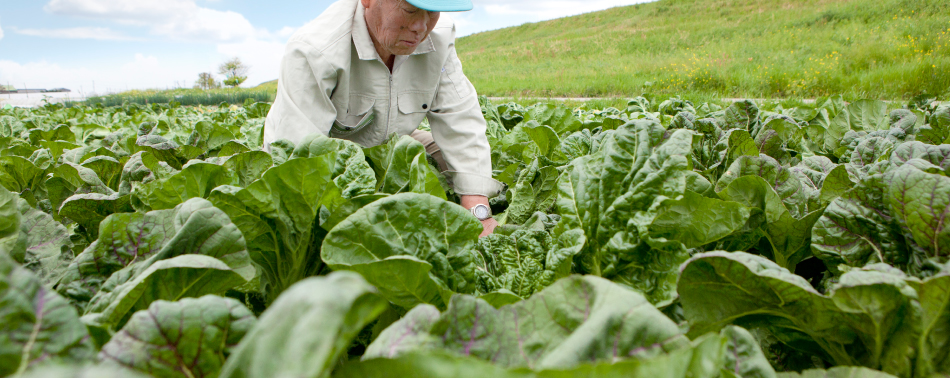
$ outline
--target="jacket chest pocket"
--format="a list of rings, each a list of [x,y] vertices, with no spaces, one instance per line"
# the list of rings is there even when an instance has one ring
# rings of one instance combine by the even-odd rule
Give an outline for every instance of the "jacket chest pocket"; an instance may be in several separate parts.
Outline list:
[[[397,101],[398,110],[401,114],[401,120],[398,126],[399,134],[407,135],[412,133],[422,122],[428,112],[432,110],[431,105],[433,97],[432,93],[412,92],[398,94]]]
[[[426,113],[431,110],[430,105],[433,98],[432,93],[422,92],[409,92],[398,94],[397,103],[399,112],[406,115],[416,113]]]
[[[347,112],[341,117],[338,116],[334,121],[329,134],[332,137],[346,137],[355,134],[370,125],[375,121],[376,115],[373,110],[373,106],[375,102],[374,98],[359,96],[354,96],[350,98]]]

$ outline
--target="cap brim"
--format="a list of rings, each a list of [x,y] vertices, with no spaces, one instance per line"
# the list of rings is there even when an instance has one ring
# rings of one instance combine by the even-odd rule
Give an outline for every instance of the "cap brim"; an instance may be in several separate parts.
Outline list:
[[[410,4],[421,9],[434,12],[453,12],[468,11],[474,9],[471,0],[405,0]]]

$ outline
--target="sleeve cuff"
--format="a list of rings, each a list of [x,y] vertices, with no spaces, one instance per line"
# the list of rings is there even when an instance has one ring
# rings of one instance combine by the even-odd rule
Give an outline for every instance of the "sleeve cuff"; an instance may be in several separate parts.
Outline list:
[[[503,187],[502,183],[492,178],[478,174],[453,171],[448,171],[443,173],[453,187],[456,193],[460,195],[482,195],[490,198],[498,195]]]

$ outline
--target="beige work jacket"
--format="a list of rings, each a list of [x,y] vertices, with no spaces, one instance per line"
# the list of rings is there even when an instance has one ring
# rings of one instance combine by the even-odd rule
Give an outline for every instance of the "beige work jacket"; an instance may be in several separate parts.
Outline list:
[[[455,28],[450,18],[442,15],[437,25],[410,56],[396,56],[392,74],[381,60],[370,37],[364,17],[364,8],[359,0],[340,0],[294,34],[287,44],[281,67],[277,97],[265,121],[264,134],[265,146],[282,138],[296,143],[309,134],[316,133],[353,141],[365,147],[383,144],[391,134],[408,135],[417,128],[424,118],[428,118],[435,142],[441,149],[449,170],[449,176],[457,193],[494,196],[501,190],[501,184],[492,179],[490,147],[486,135],[486,123],[482,115],[474,87],[464,75],[454,47]]]

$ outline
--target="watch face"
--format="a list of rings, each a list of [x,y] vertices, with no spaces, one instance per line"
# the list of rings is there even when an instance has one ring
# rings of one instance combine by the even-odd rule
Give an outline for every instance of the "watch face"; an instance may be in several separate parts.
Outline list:
[[[473,213],[478,219],[483,220],[487,219],[491,217],[490,210],[487,206],[483,205],[477,205],[472,209]]]

